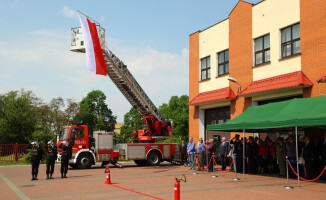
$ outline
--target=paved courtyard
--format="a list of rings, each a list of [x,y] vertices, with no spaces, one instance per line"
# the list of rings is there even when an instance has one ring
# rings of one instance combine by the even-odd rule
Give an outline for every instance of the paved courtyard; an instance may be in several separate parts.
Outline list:
[[[283,189],[286,184],[286,180],[282,178],[256,175],[246,175],[244,180],[241,173],[238,177],[242,180],[238,181],[233,181],[234,173],[216,173],[217,178],[211,178],[212,173],[197,173],[195,176],[192,171],[183,166],[177,166],[165,165],[154,167],[138,167],[131,163],[127,163],[123,169],[111,167],[111,180],[113,184],[129,189],[137,191],[164,199],[174,200],[174,177],[178,177],[185,173],[188,182],[181,182],[181,199],[193,200],[206,199],[257,199],[261,200],[276,199],[323,199],[326,195],[326,182],[302,182],[300,187],[297,186],[297,180],[291,179],[289,184],[295,188],[292,190]],[[31,166],[16,166],[0,167],[0,199],[93,199],[97,200],[108,199],[154,199],[149,197],[109,185],[104,184],[105,178],[104,169],[97,166],[87,170],[78,170],[70,169],[68,173],[68,179],[63,179],[59,178],[60,165],[56,165],[54,177],[54,180],[46,180],[45,169],[45,165],[41,165],[39,171],[38,181],[31,181]]]

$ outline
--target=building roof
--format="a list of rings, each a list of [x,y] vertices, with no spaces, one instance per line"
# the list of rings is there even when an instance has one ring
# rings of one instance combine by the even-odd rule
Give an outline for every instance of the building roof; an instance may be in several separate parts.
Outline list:
[[[225,88],[219,89],[211,91],[200,93],[187,104],[190,105],[196,105],[213,102],[227,100],[231,100],[236,98],[236,96],[229,86]]]
[[[239,93],[240,96],[252,96],[252,94],[259,93],[276,90],[287,88],[298,87],[305,87],[312,86],[313,84],[307,76],[301,71],[297,71],[297,72],[290,73],[272,77],[252,82],[249,86]]]
[[[318,83],[326,83],[326,74],[324,75],[317,80]]]

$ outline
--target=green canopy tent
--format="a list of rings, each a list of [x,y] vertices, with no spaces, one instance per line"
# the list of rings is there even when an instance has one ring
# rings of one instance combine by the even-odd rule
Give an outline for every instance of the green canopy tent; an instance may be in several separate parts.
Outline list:
[[[234,119],[230,121],[223,124],[207,125],[207,131],[222,131],[243,132],[244,136],[245,131],[250,132],[267,132],[276,129],[284,129],[295,128],[296,141],[297,159],[298,161],[298,148],[297,127],[307,127],[326,126],[326,96],[321,97],[307,98],[299,98],[281,102],[266,104],[267,105],[249,107],[246,111]],[[298,186],[299,184],[299,177],[298,179]],[[297,167],[298,169],[298,162]]]

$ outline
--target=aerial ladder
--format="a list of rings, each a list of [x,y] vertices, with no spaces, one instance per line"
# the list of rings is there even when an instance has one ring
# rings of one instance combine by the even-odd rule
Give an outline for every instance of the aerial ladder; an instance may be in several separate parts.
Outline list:
[[[172,133],[171,125],[170,121],[166,118],[164,118],[157,108],[150,99],[134,77],[130,72],[125,64],[109,49],[107,44],[105,41],[105,29],[101,27],[95,20],[93,20],[97,25],[97,31],[99,35],[100,42],[105,61],[106,62],[107,74],[113,82],[129,102],[138,112],[143,118],[147,126],[148,130],[138,130],[138,132],[134,130],[133,135],[138,138],[141,142],[154,142],[155,139],[171,137]],[[71,28],[71,35],[72,37],[70,50],[76,52],[85,52],[85,49],[83,40],[83,36],[81,27]]]

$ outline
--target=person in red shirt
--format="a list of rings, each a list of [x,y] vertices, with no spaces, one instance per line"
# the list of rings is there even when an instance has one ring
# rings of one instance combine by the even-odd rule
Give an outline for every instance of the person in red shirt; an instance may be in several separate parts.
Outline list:
[[[269,173],[273,173],[274,171],[274,167],[275,153],[275,149],[273,144],[271,140],[269,139],[265,142],[267,142],[266,147],[265,155],[267,164],[268,166],[268,171]]]
[[[258,169],[258,173],[261,174],[264,172],[264,164],[266,161],[266,147],[263,142],[262,140],[259,140],[258,144],[259,144],[258,154],[257,161]]]

